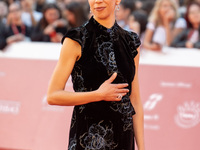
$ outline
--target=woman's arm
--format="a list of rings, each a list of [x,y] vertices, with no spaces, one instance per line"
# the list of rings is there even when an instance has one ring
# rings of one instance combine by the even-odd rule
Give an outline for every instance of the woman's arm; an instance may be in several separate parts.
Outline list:
[[[144,124],[143,106],[141,101],[139,89],[138,72],[139,58],[139,54],[135,57],[136,73],[134,79],[132,83],[132,89],[130,97],[130,99],[134,108],[137,114],[133,115],[133,125],[135,137],[137,146],[138,146],[138,150],[144,150]],[[139,53],[139,48],[138,51]]]
[[[171,25],[172,21],[176,19],[176,14],[175,10],[171,9],[165,14],[165,15],[163,19],[163,24],[165,29],[166,35],[166,45],[169,46],[170,46],[172,41],[173,41],[174,36],[174,32],[175,30],[171,28]]]
[[[143,45],[145,49],[150,50],[158,51],[162,49],[161,48],[159,44],[153,43],[151,42],[153,37],[154,31],[150,29],[147,28],[145,32],[145,35]]]
[[[117,74],[115,73],[98,88],[97,90],[89,92],[72,92],[66,91],[64,90],[65,86],[66,83],[71,73],[75,63],[81,56],[81,46],[76,42],[68,38],[67,37],[64,41],[61,51],[60,57],[53,74],[50,82],[47,94],[47,100],[49,104],[54,105],[61,105],[66,106],[79,105],[103,100],[108,101],[118,101],[122,100],[116,97],[119,95],[119,94],[123,96],[127,94],[129,92],[128,89],[124,89],[129,85],[127,83],[121,84],[111,84],[114,80],[116,78]]]
[[[166,34],[166,45],[169,46],[170,46],[173,38],[173,32],[170,26],[170,23],[169,23],[165,25],[164,26]]]

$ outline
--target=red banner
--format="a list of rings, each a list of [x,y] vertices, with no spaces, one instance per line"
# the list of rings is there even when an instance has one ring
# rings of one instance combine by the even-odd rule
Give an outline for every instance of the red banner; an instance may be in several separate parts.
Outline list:
[[[200,68],[186,67],[156,66],[140,65],[140,78],[141,94],[144,105],[145,121],[145,138],[146,146],[147,150],[198,150],[200,146],[198,140],[200,137],[200,95],[199,91],[200,87],[200,81],[199,76],[200,72]]]
[[[4,58],[0,58],[0,142],[0,148],[27,150],[67,150],[69,129],[72,111],[73,107],[49,106],[46,101],[46,94],[49,80],[57,61],[43,60],[11,59]],[[200,96],[199,92],[200,86],[200,81],[199,76],[200,72],[200,68],[186,67],[159,66],[149,65],[140,65],[139,75],[140,79],[141,95],[144,106],[145,120],[145,136],[146,150],[198,150],[200,145],[198,141],[200,138]],[[70,79],[66,85],[66,89],[72,91],[72,85]]]

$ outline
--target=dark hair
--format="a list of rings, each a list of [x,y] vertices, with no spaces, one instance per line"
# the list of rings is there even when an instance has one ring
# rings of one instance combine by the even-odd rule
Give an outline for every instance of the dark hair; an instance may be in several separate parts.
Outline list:
[[[57,10],[59,14],[59,20],[62,16],[61,11],[57,5],[53,3],[48,3],[50,4],[46,4],[43,8],[43,12],[42,10],[43,14],[43,16],[41,20],[40,19],[40,24],[43,30],[47,25],[48,25],[48,23],[45,17],[45,14],[47,10],[52,9],[52,8]]]
[[[150,14],[154,6],[155,2],[153,1],[144,1],[141,9],[147,13],[148,14]]]
[[[135,4],[133,0],[123,0],[123,2],[122,0],[120,4],[123,8],[128,9],[132,12],[135,10]]]
[[[82,5],[80,4],[82,3],[75,2],[71,2],[67,5],[66,5],[65,9],[69,11],[74,14],[75,18],[76,24],[70,24],[70,21],[69,24],[71,27],[76,27],[80,26],[88,20],[86,11],[84,9]]]
[[[144,11],[140,10],[136,11],[135,11],[130,15],[134,16],[135,20],[140,24],[140,36],[144,31],[145,33],[147,23],[148,21],[148,16]]]
[[[193,28],[193,26],[191,22],[190,21],[188,15],[189,17],[189,10],[192,5],[197,5],[200,9],[200,4],[197,2],[194,1],[192,2],[189,4],[188,3],[187,10],[185,15],[185,19],[187,23],[187,27],[189,28]]]
[[[192,3],[195,2],[199,3],[196,1],[198,0],[181,0],[185,2],[182,3],[186,6],[187,6]]]

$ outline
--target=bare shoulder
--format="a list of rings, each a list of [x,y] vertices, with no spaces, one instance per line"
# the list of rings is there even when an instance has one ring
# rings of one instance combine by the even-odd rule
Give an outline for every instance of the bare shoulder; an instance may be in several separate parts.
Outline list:
[[[60,56],[60,60],[74,59],[78,60],[81,56],[81,45],[76,41],[66,37],[64,40],[61,50]]]

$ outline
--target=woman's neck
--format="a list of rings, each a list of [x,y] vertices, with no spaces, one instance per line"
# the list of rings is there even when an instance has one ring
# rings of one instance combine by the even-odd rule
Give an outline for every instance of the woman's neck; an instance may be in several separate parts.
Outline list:
[[[104,19],[101,19],[95,16],[94,17],[95,20],[102,25],[107,28],[110,28],[114,25],[115,21],[115,15],[110,15],[110,16]]]
[[[199,29],[199,24],[193,24],[193,28],[195,29]]]
[[[18,20],[14,20],[13,19],[12,24],[16,25],[20,25],[18,26],[22,25],[22,21],[20,19]]]

